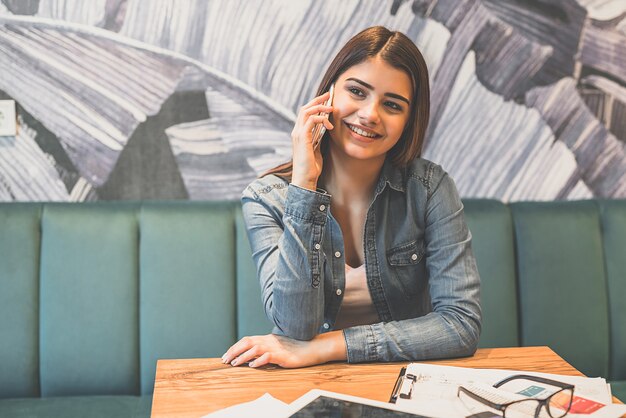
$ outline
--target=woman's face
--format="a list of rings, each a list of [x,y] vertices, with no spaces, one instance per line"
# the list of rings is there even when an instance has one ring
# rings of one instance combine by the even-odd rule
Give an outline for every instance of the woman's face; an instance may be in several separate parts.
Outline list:
[[[348,157],[362,160],[373,159],[384,159],[385,155],[398,141],[408,120],[412,95],[412,86],[410,78],[404,71],[394,68],[377,56],[352,67],[339,76],[335,84],[332,117],[331,121],[335,127],[330,132],[331,140],[330,151],[341,153]]]

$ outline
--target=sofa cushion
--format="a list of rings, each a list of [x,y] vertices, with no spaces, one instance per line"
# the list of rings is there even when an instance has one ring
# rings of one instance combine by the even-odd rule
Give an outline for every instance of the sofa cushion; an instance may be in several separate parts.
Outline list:
[[[602,240],[598,208],[594,201],[575,202],[549,202],[511,203],[515,228],[521,317],[521,345],[548,345],[566,360],[588,376],[607,376],[609,367],[609,332],[608,305]]]
[[[79,397],[59,397],[15,399],[0,400],[0,416],[4,417],[21,418],[82,418],[86,417],[95,418],[123,417],[128,418],[149,418],[151,410],[152,396],[81,396]]]
[[[609,378],[626,382],[626,305],[623,300],[626,292],[626,200],[616,201],[600,201],[604,247],[605,260],[607,275],[608,294],[611,322],[610,320],[611,334],[611,360],[609,374]],[[622,400],[626,401],[626,392],[622,392]],[[626,391],[626,384],[622,388]]]
[[[619,381],[611,381],[611,389],[613,396],[617,397],[620,401],[625,402],[626,402],[626,380],[621,380]]]
[[[135,205],[100,203],[79,205],[65,204],[49,204],[45,206],[42,217],[40,330],[41,340],[40,360],[42,396],[102,395],[137,395],[139,386],[138,305],[138,232]]]
[[[496,200],[465,200],[464,204],[467,224],[472,234],[472,248],[476,258],[481,280],[481,304],[483,321],[479,347],[507,347],[519,345],[518,313],[515,262],[515,253],[513,235],[513,225],[510,212],[507,206]]]
[[[40,236],[39,230],[41,206],[37,204],[0,204],[0,358],[0,398],[16,397],[39,396],[39,276]]]
[[[211,202],[144,203],[140,218],[141,250],[140,256],[141,386],[141,394],[152,394],[156,368],[156,360],[164,358],[220,357],[236,339],[235,234],[234,205]]]

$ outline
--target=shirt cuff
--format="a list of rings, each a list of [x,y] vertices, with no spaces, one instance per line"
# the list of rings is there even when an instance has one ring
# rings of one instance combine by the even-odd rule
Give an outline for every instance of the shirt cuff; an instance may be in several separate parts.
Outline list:
[[[285,215],[291,216],[299,219],[313,222],[315,224],[324,225],[327,220],[327,214],[330,209],[331,195],[322,191],[312,191],[289,183],[285,205]]]
[[[344,329],[343,332],[347,350],[347,357],[348,363],[371,362],[379,361],[379,357],[377,349],[377,340],[375,334],[373,325],[367,325],[363,326],[358,326]]]

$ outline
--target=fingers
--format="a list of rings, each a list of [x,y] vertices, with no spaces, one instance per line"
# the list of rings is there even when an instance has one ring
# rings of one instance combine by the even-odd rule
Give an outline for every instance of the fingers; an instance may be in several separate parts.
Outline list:
[[[298,116],[299,120],[297,124],[294,128],[294,133],[299,133],[299,126],[301,126],[305,129],[311,129],[311,123],[323,123],[323,118],[328,120],[328,114],[332,113],[333,107],[331,106],[318,105],[302,111]]]
[[[292,133],[292,138],[295,142],[299,142],[308,138],[310,142],[310,140],[317,141],[321,129],[323,133],[322,125],[326,130],[330,130],[334,129],[334,125],[329,121],[328,116],[324,114],[320,115],[316,114],[308,117],[301,130],[299,132],[295,127]],[[300,134],[300,132],[304,132],[304,135]]]
[[[303,110],[301,114],[305,117],[321,113],[331,113],[333,110],[333,106],[328,106],[323,104],[319,104]]]
[[[308,118],[312,115],[316,115],[322,113],[330,113],[334,110],[332,106],[327,106],[325,103],[328,99],[330,97],[328,91],[322,95],[315,98],[313,100],[301,107],[298,113],[298,124],[303,125]]]
[[[303,128],[310,132],[314,127],[317,124],[323,124],[328,130],[333,129],[334,126],[332,124],[328,119],[329,118],[325,115],[317,115],[313,116],[310,116],[306,122]]]
[[[299,137],[303,138],[310,137],[309,134],[312,129],[312,124],[323,123],[326,129],[332,129],[332,124],[329,124],[323,121],[322,117],[328,120],[328,114],[333,112],[334,108],[325,104],[330,96],[329,92],[327,92],[310,101],[310,102],[301,107],[298,113],[297,121],[292,132],[292,137],[294,140]]]
[[[269,335],[267,336],[262,336],[244,337],[227,350],[227,351],[222,357],[222,363],[234,366],[239,366],[251,361],[254,360],[253,366],[251,363],[251,367],[258,367],[267,364],[271,359],[271,343],[273,336]]]
[[[253,345],[253,341],[252,337],[244,337],[228,349],[226,353],[222,357],[222,362],[225,364],[231,363],[232,361],[242,353],[250,349]]]
[[[271,353],[267,352],[258,357],[255,361],[249,362],[249,366],[255,368],[263,366],[268,364],[271,363]]]
[[[334,127],[334,125],[330,122],[328,118],[326,118],[324,122],[323,122],[325,127],[329,130],[332,130]]]
[[[304,109],[308,108],[317,104],[323,103],[327,100],[328,100],[330,96],[330,92],[325,92],[325,93],[321,95],[316,97],[302,107],[302,109]]]
[[[229,363],[233,366],[237,366],[242,365],[264,354],[266,354],[262,348],[258,345],[254,345],[254,346],[243,353]]]

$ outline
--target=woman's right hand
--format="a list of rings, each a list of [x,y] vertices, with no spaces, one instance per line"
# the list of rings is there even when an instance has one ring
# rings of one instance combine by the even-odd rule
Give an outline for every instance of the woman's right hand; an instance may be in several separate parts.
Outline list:
[[[238,366],[248,363],[250,367],[259,367],[271,363],[286,368],[292,368],[305,367],[325,363],[331,361],[345,361],[347,357],[346,343],[342,331],[333,331],[318,335],[308,341],[301,341],[278,335],[251,336],[243,338],[229,348],[222,358],[223,363]]]
[[[316,124],[323,123],[327,130],[333,129],[333,126],[329,120],[327,115],[319,115],[322,112],[331,114],[333,106],[325,106],[324,104],[328,99],[331,93],[327,92],[319,96],[300,108],[295,125],[291,133],[293,149],[293,161],[292,184],[311,190],[316,190],[317,186],[317,182],[322,170],[323,162],[319,145],[315,150],[312,143],[312,131]]]

